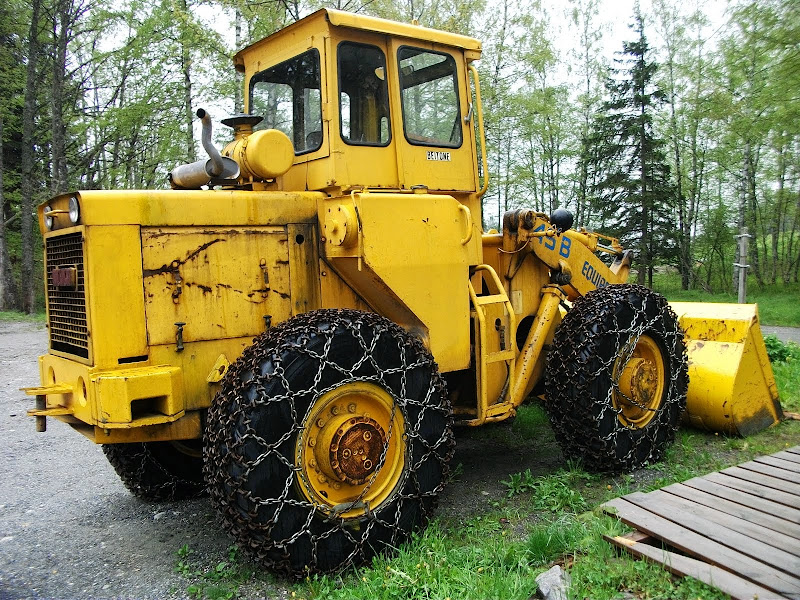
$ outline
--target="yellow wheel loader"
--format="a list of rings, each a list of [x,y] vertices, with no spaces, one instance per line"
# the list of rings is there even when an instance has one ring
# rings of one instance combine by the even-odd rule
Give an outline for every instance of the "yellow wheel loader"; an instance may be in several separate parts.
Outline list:
[[[341,569],[401,543],[430,516],[448,475],[456,424],[474,426],[508,419],[532,392],[543,398],[564,454],[600,471],[630,470],[660,459],[688,405],[688,420],[720,431],[748,433],[782,417],[754,308],[674,309],[659,294],[627,282],[632,256],[614,239],[573,227],[570,213],[507,212],[500,232],[481,231],[481,198],[488,184],[479,79],[474,65],[482,45],[469,37],[332,10],[321,10],[236,54],[235,67],[244,74],[245,112],[221,121],[232,129],[232,140],[220,153],[211,142],[211,117],[199,109],[208,159],[173,169],[170,190],[84,191],[54,197],[37,212],[44,239],[49,353],[40,358],[41,386],[25,390],[36,399],[31,414],[42,432],[49,416],[65,422],[102,446],[127,488],[142,498],[169,499],[209,492],[227,530],[264,565],[293,576]]]

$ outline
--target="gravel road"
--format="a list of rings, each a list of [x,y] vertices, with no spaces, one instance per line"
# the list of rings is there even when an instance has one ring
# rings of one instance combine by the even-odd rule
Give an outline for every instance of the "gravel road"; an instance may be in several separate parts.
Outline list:
[[[206,499],[169,503],[146,503],[128,493],[105,458],[100,448],[55,419],[48,419],[48,432],[36,434],[33,420],[24,414],[33,404],[18,388],[38,384],[37,356],[47,351],[46,331],[40,325],[0,322],[0,430],[3,442],[0,466],[0,595],[0,600],[23,598],[95,599],[99,598],[162,599],[185,597],[186,580],[174,572],[176,550],[186,543],[201,556],[223,556],[231,542],[216,524],[214,512]]]

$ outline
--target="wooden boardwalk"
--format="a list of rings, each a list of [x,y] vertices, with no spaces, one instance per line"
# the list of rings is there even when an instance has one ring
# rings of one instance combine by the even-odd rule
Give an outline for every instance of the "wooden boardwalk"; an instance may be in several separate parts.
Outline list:
[[[615,499],[603,505],[603,509],[637,530],[633,535],[605,538],[635,555],[658,563],[677,575],[695,577],[738,599],[785,599],[800,600],[800,445],[744,464],[647,493],[636,493]]]

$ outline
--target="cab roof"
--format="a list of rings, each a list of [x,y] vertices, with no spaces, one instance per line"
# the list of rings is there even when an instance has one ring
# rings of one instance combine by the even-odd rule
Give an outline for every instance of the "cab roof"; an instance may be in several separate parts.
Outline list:
[[[242,55],[262,45],[269,44],[285,36],[291,36],[294,30],[316,20],[323,20],[333,26],[418,40],[449,46],[469,51],[475,54],[469,58],[477,58],[481,52],[482,46],[479,40],[466,36],[411,24],[398,22],[380,18],[347,12],[329,8],[323,8],[276,32],[271,35],[240,50],[234,57],[234,63],[238,66],[243,65],[244,61]]]

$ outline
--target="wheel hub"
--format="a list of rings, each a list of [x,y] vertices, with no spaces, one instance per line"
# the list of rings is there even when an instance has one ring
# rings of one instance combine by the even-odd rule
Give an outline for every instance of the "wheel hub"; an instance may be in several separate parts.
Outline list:
[[[354,505],[340,514],[344,518],[363,515],[366,506],[373,508],[387,498],[400,480],[405,464],[404,420],[401,412],[387,392],[373,383],[352,382],[325,393],[315,401],[304,424],[303,431],[298,440],[298,456],[301,469],[298,483],[305,496],[326,511],[335,510],[339,513],[349,502]]]
[[[652,420],[661,404],[664,394],[666,374],[666,365],[660,346],[650,335],[642,335],[636,340],[629,359],[623,365],[620,358],[614,369],[614,377],[616,388],[613,393],[613,404],[618,413],[618,419],[624,426],[632,428],[643,428]],[[622,354],[626,354],[624,348]]]
[[[632,358],[624,368],[619,384],[620,389],[625,396],[640,404],[647,404],[654,395],[657,389],[658,384],[657,375],[657,370],[652,363],[642,358]]]

